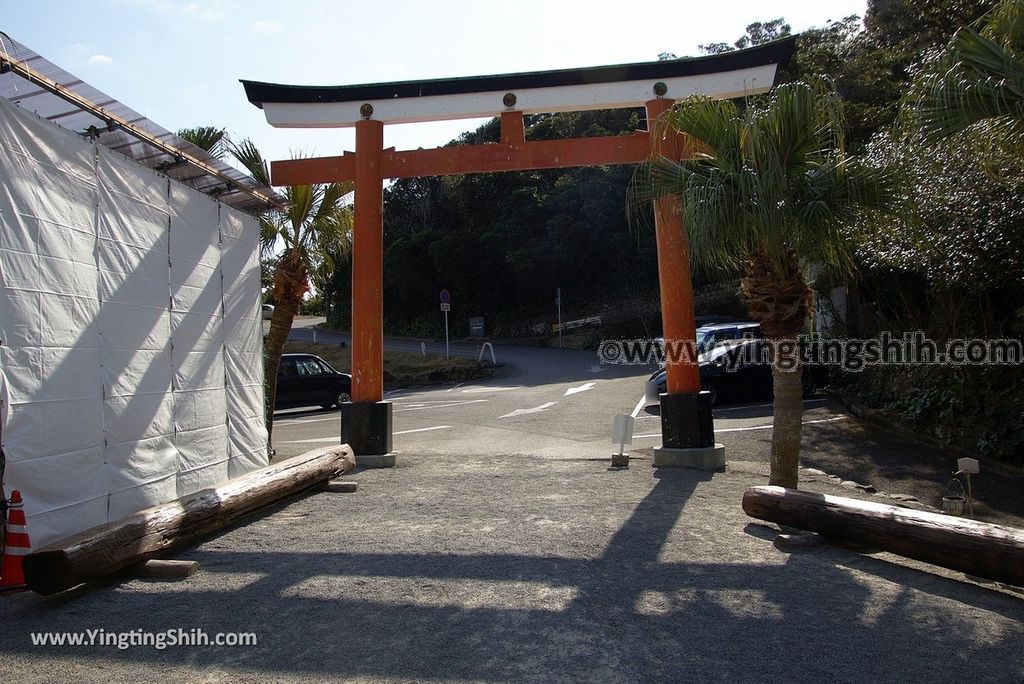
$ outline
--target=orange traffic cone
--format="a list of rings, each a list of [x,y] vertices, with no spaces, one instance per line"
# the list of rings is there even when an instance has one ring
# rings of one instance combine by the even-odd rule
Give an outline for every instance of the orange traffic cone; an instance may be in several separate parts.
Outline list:
[[[13,490],[9,503],[9,509],[4,552],[0,569],[0,589],[7,589],[25,586],[22,562],[24,556],[30,552],[30,543],[27,528],[27,523],[20,491]]]

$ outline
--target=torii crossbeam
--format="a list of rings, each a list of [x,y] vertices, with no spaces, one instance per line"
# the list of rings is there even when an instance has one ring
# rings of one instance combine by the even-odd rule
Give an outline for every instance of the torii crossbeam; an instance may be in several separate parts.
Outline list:
[[[341,156],[273,162],[271,171],[274,186],[355,181],[352,304],[352,403],[342,406],[342,441],[349,443],[363,466],[393,466],[391,403],[383,401],[383,180],[393,178],[636,163],[656,154],[679,160],[689,154],[685,137],[658,131],[653,123],[679,99],[698,94],[719,98],[735,98],[766,92],[774,83],[779,66],[789,62],[796,39],[790,38],[757,47],[708,57],[567,70],[351,86],[294,86],[242,81],[249,101],[264,110],[268,122],[275,127],[355,127],[356,151]],[[668,364],[667,393],[661,396],[662,447],[656,451],[654,465],[683,465],[708,469],[724,467],[724,448],[715,444],[709,394],[700,390],[698,365],[684,361]],[[694,342],[695,322],[687,240],[678,198],[667,197],[654,202],[663,331],[666,341]],[[539,141],[525,140],[523,114],[646,107],[648,128],[630,135]],[[501,117],[501,143],[405,151],[383,148],[384,124],[495,116]]]

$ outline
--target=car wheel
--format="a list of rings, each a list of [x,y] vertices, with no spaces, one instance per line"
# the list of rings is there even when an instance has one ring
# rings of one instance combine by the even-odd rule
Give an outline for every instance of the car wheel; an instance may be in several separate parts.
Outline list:
[[[322,408],[327,409],[334,407],[340,408],[342,404],[350,401],[350,396],[348,392],[342,390],[338,392],[332,401],[327,403],[321,404]]]

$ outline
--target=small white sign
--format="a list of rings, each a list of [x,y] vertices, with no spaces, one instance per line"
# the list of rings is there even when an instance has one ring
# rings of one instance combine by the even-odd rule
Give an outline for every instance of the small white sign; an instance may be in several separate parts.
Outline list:
[[[450,303],[448,302],[442,302],[440,305],[440,310],[443,312],[449,312],[451,307]]]
[[[624,445],[632,443],[633,432],[634,428],[634,418],[628,415],[616,415],[613,420],[612,439],[612,444]]]
[[[980,470],[979,461],[973,458],[958,458],[958,470],[971,474],[978,474]]]

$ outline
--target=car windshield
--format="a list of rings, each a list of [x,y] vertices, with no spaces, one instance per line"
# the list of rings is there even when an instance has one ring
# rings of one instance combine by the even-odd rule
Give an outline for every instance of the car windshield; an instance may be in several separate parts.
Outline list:
[[[708,354],[719,345],[739,339],[760,338],[760,329],[756,326],[744,326],[740,327],[716,328],[696,329],[696,342],[698,355],[704,355]]]
[[[727,354],[738,344],[730,344],[722,344],[710,350],[706,353],[705,359],[708,361],[714,361]]]
[[[698,329],[696,332],[696,342],[698,355],[703,355],[710,351],[714,347],[715,337],[712,331],[703,331]]]

